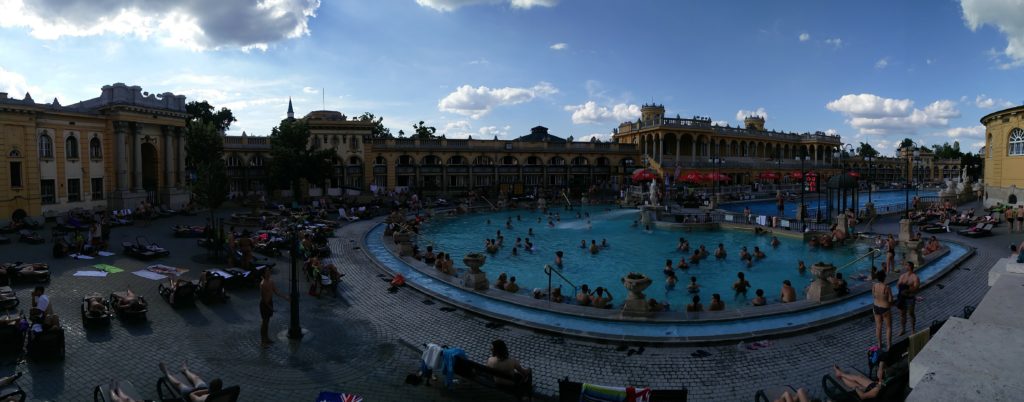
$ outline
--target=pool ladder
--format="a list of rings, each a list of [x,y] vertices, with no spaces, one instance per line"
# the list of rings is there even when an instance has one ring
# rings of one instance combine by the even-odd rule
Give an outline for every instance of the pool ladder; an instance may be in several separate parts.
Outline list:
[[[573,291],[573,295],[572,298],[575,299],[578,289],[578,287],[565,277],[557,268],[553,267],[549,264],[545,264],[544,269],[548,277],[548,286],[547,297],[548,301],[551,301],[552,285],[552,273],[556,274],[563,281],[572,287]]]
[[[838,272],[846,268],[851,266],[857,262],[865,258],[872,258],[871,264],[874,268],[874,259],[882,254],[880,248],[872,248],[866,253],[850,261],[837,269],[836,272]]]

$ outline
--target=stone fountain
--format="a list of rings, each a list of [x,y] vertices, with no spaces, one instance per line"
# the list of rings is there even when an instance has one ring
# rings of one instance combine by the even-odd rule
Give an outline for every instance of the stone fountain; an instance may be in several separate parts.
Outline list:
[[[631,272],[624,276],[621,280],[628,293],[626,299],[623,303],[622,314],[627,315],[645,315],[649,313],[645,296],[643,291],[652,284],[652,280],[644,274],[635,272]]]
[[[489,287],[489,282],[484,271],[480,270],[480,268],[486,261],[486,255],[479,253],[471,253],[464,256],[463,261],[465,265],[469,268],[465,275],[463,276],[462,281],[463,286],[476,290],[487,290]]]

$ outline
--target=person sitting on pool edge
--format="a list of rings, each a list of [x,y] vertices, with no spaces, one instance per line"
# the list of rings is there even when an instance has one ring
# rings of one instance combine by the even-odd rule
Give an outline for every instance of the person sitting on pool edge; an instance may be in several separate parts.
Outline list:
[[[735,291],[737,296],[741,294],[745,296],[749,287],[750,287],[750,283],[745,279],[745,274],[742,272],[738,272],[737,275],[738,279],[734,283],[732,287]]]
[[[666,302],[665,304],[659,303],[655,298],[650,298],[648,301],[647,308],[649,312],[658,312],[669,311],[669,306]]]
[[[576,301],[578,305],[583,306],[589,306],[592,302],[590,291],[588,285],[582,284],[580,290],[576,296]]]
[[[508,283],[505,285],[504,290],[511,293],[516,293],[520,289],[517,283],[516,282],[516,277],[512,275],[509,279]]]
[[[494,288],[502,290],[505,290],[505,288],[508,282],[507,275],[506,273],[502,272],[497,279],[494,284]]]
[[[724,310],[725,306],[724,302],[721,299],[720,294],[714,293],[712,296],[712,300],[709,306],[708,311],[719,311]]]
[[[755,292],[755,297],[751,303],[754,306],[763,306],[767,304],[767,301],[765,297],[764,298],[764,293],[763,289],[757,289]]]
[[[595,294],[592,299],[592,306],[599,308],[611,308],[612,306],[610,302],[613,298],[612,294],[608,292],[602,287],[599,287],[595,289]],[[607,295],[607,297],[604,296]]]
[[[842,273],[837,272],[833,277],[829,279],[834,290],[837,296],[844,296],[849,293],[848,285],[845,279],[843,279]]]
[[[782,303],[788,303],[796,301],[796,293],[789,280],[784,280],[783,283],[780,294],[780,299]]]
[[[692,299],[692,303],[686,306],[686,312],[703,312],[703,306],[700,302],[700,298],[699,295],[694,295]]]

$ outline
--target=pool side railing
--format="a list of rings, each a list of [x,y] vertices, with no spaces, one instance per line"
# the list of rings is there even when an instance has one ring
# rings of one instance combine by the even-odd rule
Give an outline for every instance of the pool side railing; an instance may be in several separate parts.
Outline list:
[[[881,250],[878,248],[871,248],[870,251],[856,258],[837,268],[836,272],[839,272],[846,268],[847,268],[866,258],[872,258],[872,267],[874,267],[874,258],[875,258],[881,255]]]
[[[551,302],[552,286],[552,273],[556,274],[563,281],[573,288],[573,292],[572,298],[575,299],[578,291],[578,287],[562,274],[560,270],[555,268],[548,264],[545,264],[544,268],[548,278],[547,299]]]

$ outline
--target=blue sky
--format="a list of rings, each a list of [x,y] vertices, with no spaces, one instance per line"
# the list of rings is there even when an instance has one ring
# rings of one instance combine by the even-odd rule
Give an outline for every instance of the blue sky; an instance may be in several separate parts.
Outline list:
[[[1024,101],[1024,0],[948,0],[828,2],[796,1],[427,0],[334,0],[201,1],[115,0],[70,2],[66,0],[0,0],[0,89],[19,99],[28,90],[38,102],[58,97],[63,105],[97,96],[102,85],[121,81],[157,93],[170,91],[231,108],[239,119],[231,131],[265,136],[284,115],[288,97],[293,97],[298,115],[325,107],[354,117],[368,111],[382,117],[394,133],[422,119],[449,137],[515,138],[542,124],[561,136],[606,138],[619,122],[637,118],[640,103],[663,103],[671,116],[707,116],[722,124],[737,125],[744,114],[764,114],[768,128],[789,131],[835,131],[848,143],[869,142],[887,154],[905,136],[926,144],[957,140],[967,149],[977,150],[983,138],[980,116]]]

